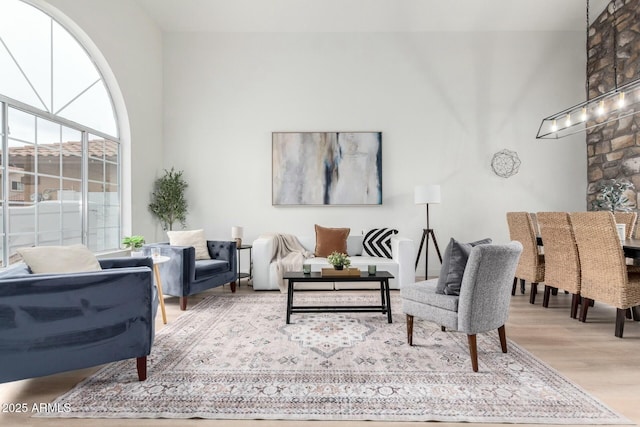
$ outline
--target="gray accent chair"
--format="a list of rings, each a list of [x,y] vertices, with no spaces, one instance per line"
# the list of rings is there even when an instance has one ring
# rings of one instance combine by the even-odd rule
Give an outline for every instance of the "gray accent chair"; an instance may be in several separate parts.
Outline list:
[[[137,358],[138,380],[145,380],[147,375],[146,360],[151,350],[154,338],[154,324],[158,301],[152,270],[153,264],[150,258],[126,258],[99,259],[103,271],[57,274],[32,274],[24,262],[11,266],[0,273],[0,383],[41,376],[100,365],[106,363],[132,358]]]
[[[180,310],[186,310],[188,296],[229,283],[232,292],[236,292],[237,268],[237,253],[235,241],[217,241],[207,240],[207,247],[211,260],[195,260],[195,250],[194,246],[173,246],[166,242],[144,245],[143,250],[144,256],[152,256],[152,248],[159,248],[161,255],[170,257],[169,261],[158,265],[161,277],[163,294],[180,297]]]
[[[459,296],[436,293],[437,279],[433,279],[403,286],[400,292],[403,310],[407,317],[407,336],[409,345],[413,345],[413,316],[440,324],[443,331],[447,328],[468,334],[468,342],[473,371],[478,372],[476,334],[498,329],[502,351],[507,352],[505,326],[508,316],[513,278],[523,247],[518,241],[503,245],[488,244],[475,246],[471,251],[464,272]]]

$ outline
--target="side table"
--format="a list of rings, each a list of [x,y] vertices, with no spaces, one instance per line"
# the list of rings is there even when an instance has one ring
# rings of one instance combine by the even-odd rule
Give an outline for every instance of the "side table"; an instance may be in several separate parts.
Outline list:
[[[238,247],[237,246],[238,256],[237,273],[238,285],[240,285],[240,280],[243,278],[248,278],[249,282],[252,278],[252,245],[242,245]],[[241,272],[241,250],[249,250],[249,272]]]
[[[159,269],[159,264],[167,262],[170,260],[170,256],[154,255],[152,257],[153,263],[155,280],[158,293],[159,301],[161,309],[163,321],[164,324],[167,324],[166,312],[165,308],[163,292],[162,288],[162,284]]]

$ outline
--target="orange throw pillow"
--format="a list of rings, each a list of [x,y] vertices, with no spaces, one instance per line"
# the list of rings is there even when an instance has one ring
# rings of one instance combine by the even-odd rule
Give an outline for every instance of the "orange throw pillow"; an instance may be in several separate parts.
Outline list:
[[[347,254],[347,238],[350,232],[350,228],[328,228],[317,225],[315,225],[316,237],[315,257],[326,257],[335,251]]]

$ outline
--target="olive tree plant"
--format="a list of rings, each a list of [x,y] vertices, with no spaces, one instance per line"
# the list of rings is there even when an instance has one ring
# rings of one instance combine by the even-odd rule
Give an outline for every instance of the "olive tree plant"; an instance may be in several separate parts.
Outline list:
[[[180,222],[183,228],[186,226],[186,216],[188,212],[188,206],[185,195],[185,191],[188,186],[187,182],[183,178],[183,171],[175,171],[173,167],[169,170],[165,169],[164,175],[156,180],[154,184],[154,189],[149,206],[150,211],[158,218],[161,223],[164,230],[172,230],[175,222]]]
[[[633,207],[625,193],[629,190],[634,189],[634,185],[626,179],[612,179],[608,180],[602,180],[595,186],[598,193],[595,200],[592,201],[592,210],[607,210],[612,212],[619,211],[630,211]]]

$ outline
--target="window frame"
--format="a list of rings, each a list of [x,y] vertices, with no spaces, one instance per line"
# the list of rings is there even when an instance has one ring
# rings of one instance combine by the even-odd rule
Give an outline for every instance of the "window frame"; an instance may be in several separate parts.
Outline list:
[[[9,237],[16,235],[33,235],[33,241],[37,244],[39,238],[38,225],[40,218],[38,212],[38,202],[35,202],[33,231],[16,230],[11,234],[10,224],[11,184],[10,178],[12,174],[9,168],[9,110],[14,109],[80,133],[81,148],[80,157],[80,177],[79,182],[82,188],[80,196],[81,216],[80,236],[83,244],[96,247],[98,253],[119,250],[124,225],[123,208],[124,194],[126,190],[123,180],[123,167],[125,151],[123,146],[121,124],[110,84],[99,64],[107,65],[99,61],[100,53],[96,53],[98,59],[91,54],[90,46],[85,45],[73,30],[73,24],[66,25],[37,0],[17,0],[25,5],[33,8],[33,12],[43,14],[51,35],[51,57],[62,52],[54,42],[54,23],[69,36],[77,45],[77,55],[84,54],[93,66],[99,79],[66,104],[60,111],[64,115],[65,108],[97,84],[103,85],[108,103],[99,104],[102,108],[98,114],[105,118],[108,110],[111,114],[108,122],[89,118],[90,126],[56,114],[54,107],[56,103],[53,91],[56,76],[52,68],[49,73],[51,93],[50,104],[31,104],[0,93],[0,146],[2,150],[2,178],[0,182],[2,193],[0,198],[2,218],[0,222],[0,267],[9,265],[10,254]],[[98,137],[112,142],[116,145],[115,151],[116,161],[107,160],[107,152],[102,153],[104,166],[110,165],[112,173],[108,177],[103,175],[102,181],[103,193],[109,188],[116,190],[117,207],[109,201],[110,197],[102,197],[102,212],[115,213],[108,219],[113,219],[115,225],[107,225],[104,221],[90,229],[89,207],[90,203],[89,198],[90,182],[101,184],[97,180],[89,180],[89,139]],[[63,242],[65,238],[64,215],[60,209],[59,241]],[[36,147],[34,154],[35,167],[33,173],[39,180],[38,167],[39,155]],[[101,232],[104,237],[99,248],[91,236],[96,236]],[[60,185],[64,186],[65,178],[61,158]],[[23,72],[20,61],[16,64],[29,84],[29,77]],[[94,129],[92,125],[103,126],[105,130]],[[34,120],[34,129],[37,133],[38,120]],[[24,28],[25,35],[29,35],[29,28]],[[42,65],[53,67],[53,62]],[[5,45],[11,56],[12,51]],[[82,116],[74,117],[82,121]],[[115,165],[115,177],[112,171]],[[14,53],[17,45],[13,45]],[[109,134],[112,130],[116,135]],[[60,143],[64,143],[62,136]]]

